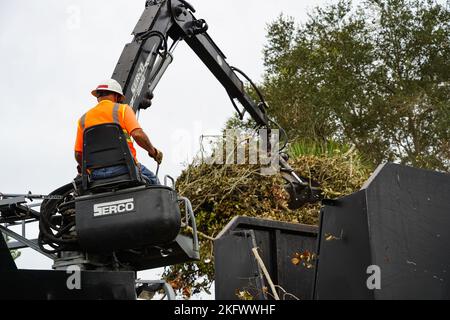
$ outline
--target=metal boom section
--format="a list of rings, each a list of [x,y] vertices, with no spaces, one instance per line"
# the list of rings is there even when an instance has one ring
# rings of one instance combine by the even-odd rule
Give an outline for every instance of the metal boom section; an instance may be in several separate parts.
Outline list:
[[[154,89],[165,71],[173,59],[172,52],[180,40],[184,40],[214,75],[226,90],[232,100],[237,99],[259,126],[268,127],[268,120],[264,109],[265,101],[255,102],[245,91],[244,84],[238,77],[239,70],[231,67],[226,61],[226,57],[207,33],[208,26],[205,20],[194,18],[195,9],[185,1],[179,0],[165,0],[161,1],[147,1],[146,7],[133,32],[134,40],[126,45],[117,64],[112,76],[122,85],[126,97],[126,101],[135,111],[148,108],[151,104]],[[169,37],[173,41],[170,47],[168,45]]]

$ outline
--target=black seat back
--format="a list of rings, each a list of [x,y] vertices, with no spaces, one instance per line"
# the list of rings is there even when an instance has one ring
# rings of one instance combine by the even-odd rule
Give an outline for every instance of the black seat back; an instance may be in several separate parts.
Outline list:
[[[89,174],[90,170],[119,165],[127,166],[128,174],[119,180],[114,178],[103,179],[96,185],[103,187],[119,183],[141,184],[143,182],[130,150],[124,133],[120,125],[113,123],[108,123],[90,127],[84,130],[83,141],[82,176],[82,187],[84,191],[88,190],[95,187],[95,181],[91,181]]]

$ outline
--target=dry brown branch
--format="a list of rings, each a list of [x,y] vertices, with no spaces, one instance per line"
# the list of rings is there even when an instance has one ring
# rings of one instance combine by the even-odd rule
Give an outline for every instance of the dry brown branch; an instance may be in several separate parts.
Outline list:
[[[215,238],[211,237],[206,234],[202,232],[197,230],[197,234],[202,237],[210,241],[215,241]],[[192,234],[193,232],[193,228],[190,226],[186,226],[186,230],[187,228]]]
[[[255,247],[251,249],[255,257],[265,276],[272,291],[275,300],[280,300],[280,299],[277,292],[276,291],[274,284],[265,266],[263,261],[260,256],[258,252],[258,248]]]

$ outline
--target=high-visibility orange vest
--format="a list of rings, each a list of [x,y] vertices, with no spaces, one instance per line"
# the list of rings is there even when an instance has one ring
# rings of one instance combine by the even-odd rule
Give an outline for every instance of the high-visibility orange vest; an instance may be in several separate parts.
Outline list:
[[[135,149],[129,133],[126,128],[131,126],[125,123],[127,120],[125,115],[126,109],[128,106],[124,104],[115,103],[111,101],[107,100],[103,100],[95,107],[90,110],[81,117],[78,122],[78,135],[77,140],[81,139],[79,145],[82,146],[83,144],[83,137],[84,129],[97,125],[108,123],[115,123],[120,125],[124,133],[131,152],[136,162],[137,162]],[[132,122],[132,128],[138,127],[137,119],[133,119],[128,121]]]

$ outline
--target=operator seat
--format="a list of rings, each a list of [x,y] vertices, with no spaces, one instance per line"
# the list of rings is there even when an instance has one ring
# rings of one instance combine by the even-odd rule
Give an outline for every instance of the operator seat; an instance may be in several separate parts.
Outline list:
[[[145,180],[141,175],[129,148],[126,138],[120,125],[113,123],[108,123],[90,127],[84,130],[82,161],[82,189],[83,193],[88,192],[96,193],[113,189],[121,189],[146,184]],[[118,165],[124,165],[127,169],[128,173],[109,178],[97,180],[93,180],[89,173],[94,169],[98,169]]]

